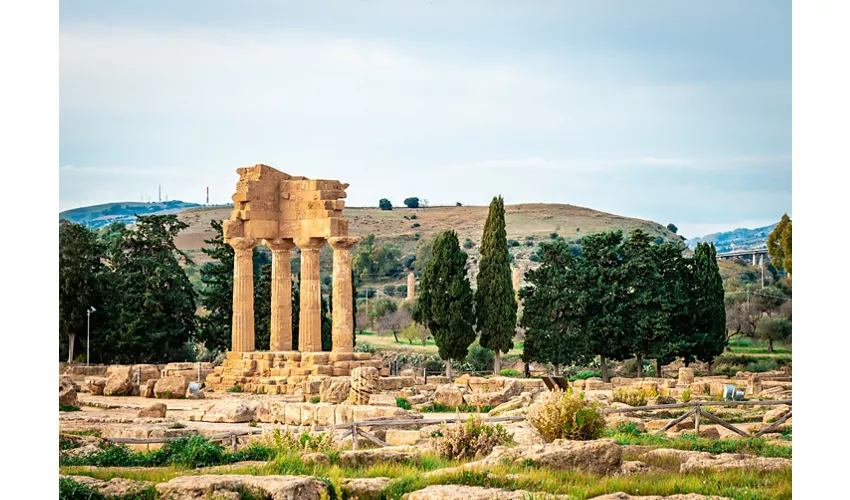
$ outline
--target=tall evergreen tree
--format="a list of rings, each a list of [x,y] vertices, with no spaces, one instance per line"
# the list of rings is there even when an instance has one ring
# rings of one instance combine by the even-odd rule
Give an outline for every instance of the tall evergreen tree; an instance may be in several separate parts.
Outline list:
[[[102,299],[104,295],[103,283],[106,270],[102,260],[104,256],[104,248],[98,240],[97,234],[83,225],[61,220],[59,228],[59,320],[60,348],[67,347],[67,362],[73,361],[78,338],[85,340],[88,326],[88,312],[91,306],[100,311],[100,315],[95,315],[95,321],[103,314]]]
[[[321,295],[321,337],[322,351],[332,351],[332,311],[330,308],[331,299]]]
[[[431,331],[437,345],[440,357],[446,362],[446,375],[451,378],[451,359],[460,360],[467,356],[469,347],[477,337],[473,328],[474,317],[473,296],[467,275],[467,254],[460,249],[457,234],[453,231],[447,231],[438,235],[434,242],[432,259],[422,276],[421,289],[413,311],[414,320],[426,326]]]
[[[291,294],[292,298],[292,346],[294,350],[299,350],[300,314],[300,272],[297,275],[293,274],[292,285],[292,290]]]
[[[110,361],[121,363],[172,362],[195,332],[195,302],[194,291],[180,263],[180,259],[191,266],[191,260],[174,245],[174,237],[189,225],[178,219],[175,214],[159,215],[138,216],[135,230],[127,230],[117,242],[113,263],[116,289],[121,292],[112,298],[117,307],[117,325],[110,333],[109,343],[113,350]]]
[[[476,326],[480,336],[479,344],[483,347],[491,349],[494,353],[494,373],[498,374],[501,369],[500,354],[508,352],[513,346],[513,338],[516,331],[517,313],[517,304],[512,283],[510,260],[506,235],[504,202],[502,196],[497,196],[491,202],[480,246],[481,252],[475,297]]]
[[[627,273],[624,269],[623,240],[622,232],[617,231],[583,237],[581,255],[587,273],[583,282],[586,292],[586,305],[583,311],[585,316],[587,337],[591,352],[599,354],[603,381],[608,382],[607,359],[624,360],[631,356],[632,346],[627,334],[624,323],[629,305]]]
[[[786,267],[786,247],[783,243],[783,237],[787,227],[792,222],[787,214],[783,214],[782,218],[772,232],[768,235],[767,246],[769,256],[774,267],[785,270],[790,273]],[[790,249],[790,244],[788,248]]]
[[[526,273],[528,285],[520,290],[519,295],[523,305],[523,314],[520,322],[525,330],[525,338],[522,359],[527,362],[553,363],[557,374],[559,366],[590,362],[594,354],[589,350],[586,309],[588,297],[586,280],[588,273],[582,259],[571,252],[569,247],[564,241],[556,241],[550,244],[545,244],[540,248],[541,266]]]
[[[713,373],[713,360],[725,350],[727,344],[726,331],[726,319],[723,284],[716,258],[716,251],[713,244],[700,243],[696,247],[693,258],[695,293],[693,305],[694,309],[694,331],[692,344],[686,354],[686,360],[695,359],[708,363],[709,373]]]

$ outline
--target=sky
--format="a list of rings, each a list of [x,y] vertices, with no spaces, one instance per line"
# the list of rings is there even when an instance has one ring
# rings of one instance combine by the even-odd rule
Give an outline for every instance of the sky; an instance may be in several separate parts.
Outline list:
[[[676,225],[686,238],[734,228],[766,226],[791,211],[791,1],[770,0],[683,2],[679,0],[513,1],[490,0],[312,1],[139,0],[116,2],[71,0],[60,2],[60,210],[107,202],[156,200],[160,184],[164,198],[203,203],[207,185],[211,203],[228,203],[235,188],[238,167],[264,163],[290,174],[348,182],[348,206],[375,206],[381,197],[399,205],[410,195],[437,204],[487,205],[494,195],[503,194],[506,203],[564,203]]]

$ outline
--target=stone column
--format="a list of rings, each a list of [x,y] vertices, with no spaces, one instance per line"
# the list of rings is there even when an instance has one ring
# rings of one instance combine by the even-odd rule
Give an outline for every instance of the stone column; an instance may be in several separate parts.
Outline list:
[[[350,248],[356,243],[357,239],[353,237],[335,237],[327,240],[334,251],[333,256],[333,275],[332,340],[333,346],[332,351],[336,353],[353,353],[353,302],[351,278],[352,274],[352,262]]]
[[[756,255],[754,252],[752,255],[752,264],[754,267],[757,263],[756,259]]]
[[[299,332],[299,343],[298,350],[302,352],[321,352],[321,293],[320,270],[320,248],[326,243],[324,238],[300,238],[294,241],[301,251],[300,305]]]
[[[413,272],[410,272],[407,278],[407,301],[411,303],[415,301],[415,277]]]
[[[292,338],[292,292],[290,251],[295,245],[292,239],[275,239],[273,240],[264,240],[265,245],[271,249],[273,255],[272,264],[271,305],[270,345],[270,351],[293,351]]]
[[[256,242],[253,238],[236,237],[227,241],[234,249],[233,305],[232,316],[232,341],[231,352],[249,352],[255,350],[254,327],[254,302],[252,250]]]

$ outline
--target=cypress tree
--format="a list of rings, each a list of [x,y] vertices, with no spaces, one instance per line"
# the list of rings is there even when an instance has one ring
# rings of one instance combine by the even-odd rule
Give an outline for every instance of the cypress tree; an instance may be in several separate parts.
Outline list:
[[[723,286],[716,258],[716,251],[713,244],[698,244],[695,250],[693,259],[695,292],[694,303],[694,332],[693,341],[686,358],[696,359],[708,363],[709,373],[713,373],[712,364],[715,358],[725,350],[727,344],[726,333],[726,321]]]
[[[481,253],[475,298],[476,325],[480,336],[480,345],[494,351],[494,373],[498,374],[501,368],[500,354],[508,352],[513,346],[513,337],[516,331],[517,305],[512,281],[505,225],[505,212],[503,198],[499,196],[493,198],[489,207],[489,212],[484,228],[481,244]]]
[[[446,363],[446,375],[451,378],[451,360],[461,360],[467,356],[469,347],[477,337],[473,328],[474,317],[473,304],[473,296],[467,276],[467,254],[460,249],[457,234],[453,231],[447,231],[438,235],[433,244],[433,257],[422,276],[420,293],[413,310],[413,320],[426,326],[432,332],[440,356]]]

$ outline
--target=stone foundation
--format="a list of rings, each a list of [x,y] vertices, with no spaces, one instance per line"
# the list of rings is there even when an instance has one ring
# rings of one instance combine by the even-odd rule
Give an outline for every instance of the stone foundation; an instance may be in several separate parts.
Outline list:
[[[238,384],[242,392],[256,392],[268,394],[318,394],[321,379],[333,376],[349,376],[352,369],[359,367],[374,367],[381,370],[383,364],[381,360],[372,358],[371,353],[300,352],[296,351],[273,351],[269,352],[228,352],[227,357],[221,366],[215,367],[212,373],[205,378],[207,389],[216,392],[224,392]]]

